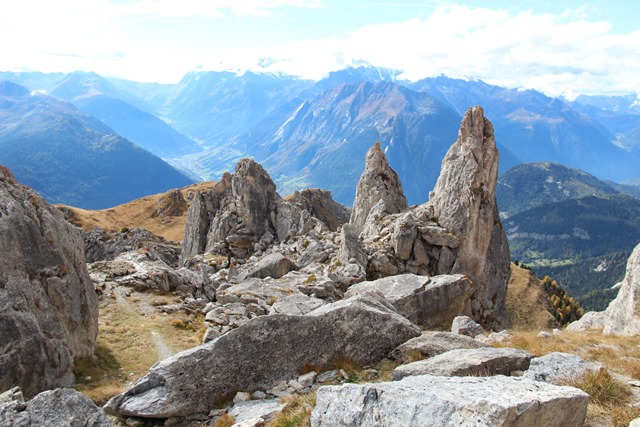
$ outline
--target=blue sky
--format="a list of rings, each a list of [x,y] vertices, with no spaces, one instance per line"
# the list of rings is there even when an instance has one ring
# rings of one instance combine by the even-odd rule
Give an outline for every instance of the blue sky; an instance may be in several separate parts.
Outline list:
[[[3,7],[0,16],[0,71],[94,71],[103,75],[142,81],[176,82],[189,70],[247,70],[281,72],[317,79],[332,71],[353,64],[365,63],[404,70],[406,78],[413,80],[443,74],[453,77],[473,78],[509,87],[534,88],[551,95],[640,93],[640,3],[635,0],[549,1],[518,0],[464,1],[257,0],[22,0]]]

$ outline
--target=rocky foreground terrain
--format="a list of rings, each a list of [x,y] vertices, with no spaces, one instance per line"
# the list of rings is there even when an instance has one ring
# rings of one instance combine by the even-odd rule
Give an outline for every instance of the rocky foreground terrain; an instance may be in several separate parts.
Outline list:
[[[326,190],[305,190],[283,200],[267,172],[257,163],[246,158],[210,188],[195,191],[189,207],[182,246],[178,246],[145,230],[93,231],[82,234],[34,192],[17,184],[7,169],[0,170],[0,306],[0,367],[0,426],[61,425],[106,426],[113,424],[247,426],[278,425],[346,426],[552,426],[613,425],[600,415],[587,414],[590,398],[579,381],[591,376],[601,383],[614,381],[603,365],[566,352],[527,351],[505,330],[511,326],[506,300],[510,273],[509,250],[495,201],[498,161],[493,129],[479,106],[465,113],[458,137],[443,161],[441,174],[427,204],[408,206],[397,174],[390,168],[378,144],[369,149],[351,212],[333,201]],[[172,336],[160,327],[148,328],[154,344],[149,350],[140,341],[131,345],[141,358],[152,352],[160,359],[142,377],[111,394],[102,409],[78,391],[66,388],[74,383],[73,363],[92,356],[100,365],[105,349],[95,343],[98,332],[98,294],[101,300],[101,334],[119,324],[115,317],[104,317],[111,304],[128,310],[128,325],[119,339],[163,316],[181,328],[204,317],[201,344],[174,354]],[[589,314],[582,328],[605,326],[605,332],[636,334],[635,296],[639,285],[640,246],[634,251],[619,297],[604,314]],[[540,334],[535,340],[563,342],[568,331]],[[92,378],[75,378],[84,384]]]

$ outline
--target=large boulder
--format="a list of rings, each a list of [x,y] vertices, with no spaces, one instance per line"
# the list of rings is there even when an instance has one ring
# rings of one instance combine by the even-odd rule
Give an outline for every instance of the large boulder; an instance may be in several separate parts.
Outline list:
[[[417,352],[422,356],[426,358],[432,357],[456,349],[471,349],[475,348],[488,347],[489,345],[469,337],[449,332],[424,331],[421,336],[412,339],[402,344],[391,353],[391,357],[398,360],[402,360],[413,353]]]
[[[104,408],[113,415],[158,418],[208,413],[217,401],[223,400],[238,390],[249,392],[271,388],[279,381],[297,377],[306,366],[328,366],[339,357],[350,357],[366,364],[375,362],[385,357],[401,343],[420,334],[419,328],[400,315],[379,294],[369,293],[323,306],[304,316],[275,315],[259,317],[208,343],[175,355],[153,366],[147,375],[124,393],[111,399]]]
[[[602,365],[596,362],[588,362],[576,355],[559,352],[553,352],[546,355],[532,359],[529,367],[526,371],[523,376],[536,381],[542,381],[558,385],[572,381],[576,381],[582,379],[587,372],[598,372],[603,369]]]
[[[242,159],[236,165],[234,174],[225,173],[220,181],[207,192],[196,192],[188,211],[180,263],[184,265],[189,258],[195,255],[221,249],[241,258],[247,258],[253,251],[256,243],[260,242],[266,235],[283,242],[299,234],[308,233],[311,229],[326,230],[326,226],[303,209],[283,200],[277,193],[275,184],[261,165],[250,159]]]
[[[423,328],[444,330],[449,328],[454,318],[463,314],[470,314],[470,305],[469,298],[473,290],[472,283],[464,275],[445,275],[430,277],[407,274],[392,276],[372,281],[362,282],[351,286],[346,293],[347,297],[365,292],[374,291],[382,293],[398,312]]]
[[[353,384],[320,387],[317,393],[316,405],[311,418],[311,427],[358,427],[362,426],[409,427],[466,427],[479,426],[522,427],[538,426],[553,427],[581,427],[585,420],[589,396],[577,388],[556,386],[526,379],[500,376],[490,377],[444,377],[423,375],[404,378],[402,381],[359,385]]]
[[[0,392],[19,385],[28,398],[43,390],[72,385],[75,379],[72,371],[74,358],[92,356],[98,329],[98,302],[96,293],[86,267],[83,242],[80,230],[66,221],[63,214],[30,189],[19,185],[7,169],[0,166]]]
[[[430,358],[398,366],[393,372],[393,379],[398,380],[408,376],[422,375],[426,374],[444,376],[494,375],[509,375],[514,371],[524,371],[528,368],[533,355],[525,350],[510,348],[499,348],[488,347],[484,348],[452,350]]]
[[[353,228],[354,234],[359,235],[364,231],[366,222],[375,221],[374,215],[379,217],[390,214],[399,213],[407,209],[408,203],[403,193],[402,186],[398,174],[389,166],[385,154],[380,148],[380,143],[376,142],[374,146],[369,149],[366,155],[365,168],[357,185],[354,203],[349,222]]]
[[[57,389],[49,391],[42,392],[26,403],[19,397],[3,403],[0,398],[0,425],[4,426],[27,427],[56,426],[109,427],[113,425],[111,421],[104,413],[102,409],[97,407],[87,396],[72,389]]]
[[[567,330],[578,331],[589,329],[602,328],[605,334],[629,335],[635,335],[640,334],[640,244],[635,247],[629,258],[627,264],[625,277],[621,283],[617,297],[612,301],[604,312],[590,312],[585,314],[583,318],[569,325]]]
[[[278,252],[274,252],[261,258],[261,259],[250,267],[246,273],[246,277],[253,278],[251,277],[262,278],[271,277],[275,279],[282,277],[289,272],[298,268],[293,261]]]
[[[498,155],[492,124],[484,116],[483,109],[478,106],[469,109],[465,114],[461,124],[457,140],[451,147],[444,158],[440,175],[428,203],[433,209],[433,214],[441,226],[450,231],[459,239],[459,245],[456,249],[457,258],[452,272],[466,274],[476,285],[474,293],[473,318],[487,329],[502,330],[509,326],[505,304],[507,284],[510,276],[510,257],[508,243],[499,216],[496,200],[496,187],[498,175]]]

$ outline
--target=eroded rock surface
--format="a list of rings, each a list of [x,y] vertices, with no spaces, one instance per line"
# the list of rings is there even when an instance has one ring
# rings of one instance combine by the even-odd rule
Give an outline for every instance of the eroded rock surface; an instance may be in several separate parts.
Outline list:
[[[276,382],[296,377],[306,365],[327,366],[339,356],[347,355],[363,363],[373,363],[385,357],[401,343],[420,334],[420,329],[401,316],[379,294],[369,293],[321,307],[304,316],[273,315],[259,317],[210,342],[178,354],[153,366],[147,375],[126,392],[111,399],[104,408],[113,415],[158,418],[208,413],[216,401],[238,390],[249,392],[272,387]]]
[[[296,191],[291,195],[285,198],[288,201],[295,204],[308,212],[312,216],[324,223],[331,231],[337,231],[344,224],[349,222],[351,213],[350,209],[334,201],[329,190],[318,189],[304,189],[306,190]]]
[[[7,402],[0,402],[0,425],[4,426],[27,427],[56,426],[109,427],[113,425],[111,421],[104,413],[102,409],[97,407],[87,396],[72,389],[57,389],[49,391],[42,392],[26,403],[20,398]]]
[[[72,385],[75,379],[72,371],[74,358],[92,356],[98,329],[98,299],[86,267],[83,242],[80,230],[66,221],[61,213],[28,187],[20,186],[6,168],[0,168],[0,392],[19,385],[28,398],[43,390]]]
[[[515,427],[545,426],[550,427],[581,427],[585,420],[589,396],[577,388],[556,386],[526,379],[500,376],[490,377],[445,377],[422,375],[405,378],[401,381],[358,385],[354,384],[320,387],[317,394],[317,404],[312,414],[311,425],[317,427],[399,426],[408,427],[425,427],[429,426],[450,427],[494,426]]]
[[[356,195],[349,222],[353,228],[353,232],[357,237],[364,230],[367,222],[375,221],[375,216],[380,217],[390,214],[400,213],[409,206],[402,190],[402,185],[398,175],[389,165],[385,155],[380,148],[380,143],[376,142],[374,146],[367,151],[365,163],[365,168],[356,188]]]
[[[449,150],[442,163],[442,170],[435,187],[430,196],[429,204],[440,225],[450,231],[461,241],[456,250],[457,255],[453,272],[458,272],[468,275],[477,286],[475,292],[476,303],[473,307],[473,318],[487,329],[501,330],[509,326],[505,303],[507,285],[510,274],[510,256],[507,240],[500,219],[496,201],[495,192],[498,176],[498,155],[492,124],[484,116],[483,109],[478,106],[468,110],[463,118],[457,140]]]
[[[430,277],[404,274],[356,284],[350,287],[345,295],[347,297],[365,292],[374,291],[382,293],[389,302],[394,305],[398,312],[413,322],[425,328],[438,329],[448,329],[453,319],[462,314],[470,314],[470,304],[469,300],[472,290],[472,284],[464,275],[445,275]]]

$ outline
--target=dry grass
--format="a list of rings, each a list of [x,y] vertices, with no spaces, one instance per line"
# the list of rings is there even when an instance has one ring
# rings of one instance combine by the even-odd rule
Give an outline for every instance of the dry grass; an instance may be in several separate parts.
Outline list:
[[[168,240],[178,242],[182,240],[186,221],[186,209],[182,210],[181,214],[177,216],[169,215],[157,214],[169,197],[173,190],[166,193],[157,194],[134,200],[125,204],[102,210],[86,210],[68,206],[73,215],[71,221],[86,231],[90,231],[97,227],[112,231],[119,231],[125,228],[140,228],[145,229]],[[189,205],[196,190],[202,191],[213,187],[213,182],[202,182],[184,188],[180,190],[185,201]]]
[[[546,296],[540,280],[532,274],[529,270],[523,269],[511,264],[511,276],[508,286],[506,302],[506,307],[512,322],[512,329],[518,331],[526,331],[548,329],[556,326],[555,320],[550,312],[545,308],[550,304]]]
[[[350,356],[345,354],[343,354],[335,358],[331,363],[332,368],[335,369],[344,371],[347,375],[347,382],[354,383],[359,381],[362,376],[362,372],[364,369],[362,363]]]
[[[227,413],[224,413],[216,419],[214,423],[213,422],[213,427],[231,427],[234,423],[235,425],[235,418]]]
[[[524,349],[538,356],[557,351],[576,354],[584,359],[601,363],[606,369],[598,373],[587,374],[581,379],[568,384],[584,390],[591,396],[587,417],[593,425],[600,425],[597,420],[604,420],[605,425],[622,426],[627,426],[630,420],[640,416],[640,409],[631,406],[631,389],[627,384],[616,379],[613,374],[619,374],[634,378],[640,377],[640,336],[626,337],[611,335],[604,335],[597,331],[581,332],[564,332],[551,338],[546,339],[538,338],[537,332],[512,332],[512,340],[498,346],[511,346]]]
[[[306,427],[310,426],[310,422],[311,414],[316,403],[316,392],[312,392],[305,394],[299,394],[290,396],[283,399],[286,404],[285,408],[270,421],[267,425],[269,427]]]
[[[157,300],[158,296],[137,293],[131,299],[138,300],[137,304],[129,301],[123,304],[117,303],[115,299],[106,295],[102,297],[99,316],[99,331],[96,350],[93,358],[77,360],[75,364],[75,371],[78,382],[75,388],[86,394],[98,405],[104,404],[108,399],[121,392],[146,373],[151,366],[159,360],[158,354],[152,336],[152,332],[160,334],[170,349],[176,352],[201,344],[201,330],[176,329],[168,319],[186,324],[202,324],[202,316],[190,316],[181,312],[170,315],[166,315],[151,308],[149,302],[152,298]],[[147,309],[143,309],[143,302],[146,302]]]

